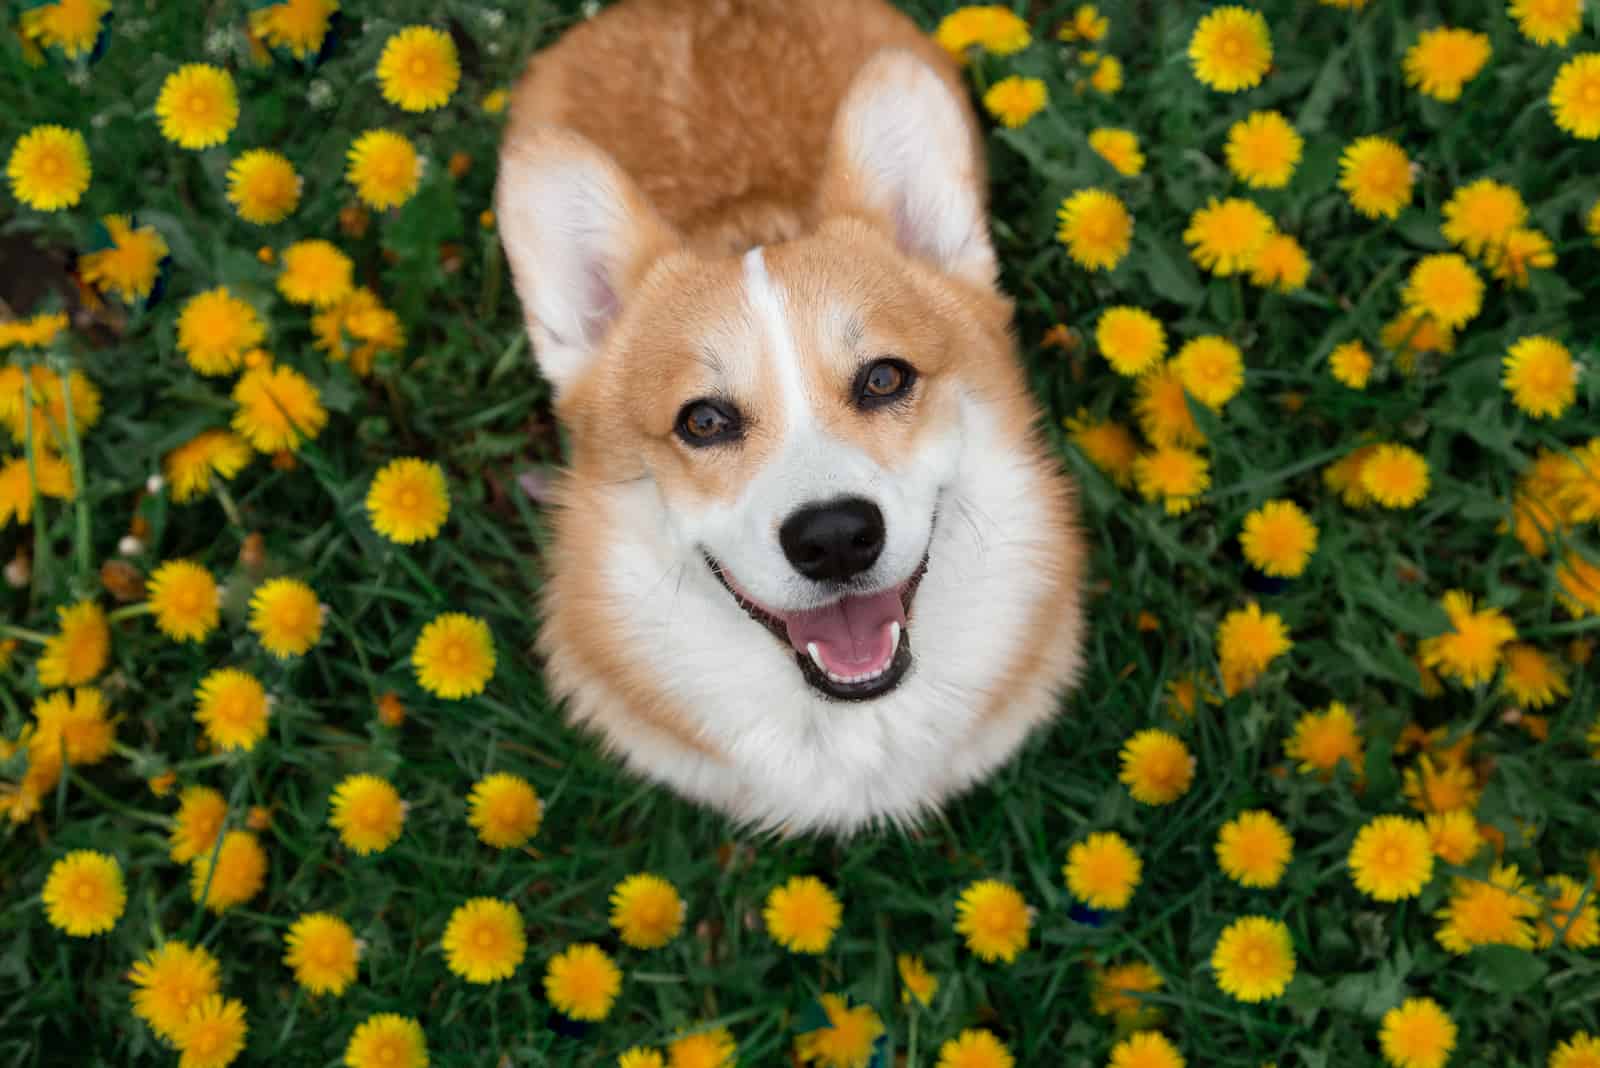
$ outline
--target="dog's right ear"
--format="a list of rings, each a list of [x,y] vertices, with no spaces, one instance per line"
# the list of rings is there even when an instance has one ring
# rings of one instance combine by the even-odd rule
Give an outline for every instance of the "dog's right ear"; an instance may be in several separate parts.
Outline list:
[[[673,245],[675,237],[627,175],[604,153],[576,133],[555,127],[537,126],[514,135],[502,149],[496,195],[498,224],[538,365],[559,398],[580,377],[628,297],[651,263]]]

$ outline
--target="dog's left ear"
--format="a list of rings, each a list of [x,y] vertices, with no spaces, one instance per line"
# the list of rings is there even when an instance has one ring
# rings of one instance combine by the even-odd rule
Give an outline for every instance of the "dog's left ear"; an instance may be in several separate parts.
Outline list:
[[[876,54],[854,78],[835,120],[818,200],[821,216],[864,215],[889,231],[903,250],[949,273],[986,286],[995,283],[996,263],[988,232],[983,165],[971,121],[952,87],[922,59],[906,49],[886,49]]]

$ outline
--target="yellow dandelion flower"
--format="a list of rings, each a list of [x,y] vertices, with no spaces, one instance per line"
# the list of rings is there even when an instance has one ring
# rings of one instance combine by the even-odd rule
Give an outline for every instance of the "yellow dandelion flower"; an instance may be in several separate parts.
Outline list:
[[[1277,500],[1268,502],[1246,516],[1239,540],[1246,559],[1264,574],[1275,577],[1294,578],[1303,573],[1317,545],[1318,529],[1301,508],[1292,501]]]
[[[1070,258],[1088,270],[1112,270],[1126,255],[1130,247],[1134,223],[1133,218],[1120,199],[1110,192],[1100,189],[1087,189],[1077,191],[1064,199],[1058,211],[1059,227],[1057,233],[1058,240],[1067,247]]]
[[[1536,418],[1558,418],[1575,402],[1578,373],[1577,366],[1566,346],[1552,338],[1544,336],[1523,337],[1512,345],[1503,361],[1502,383],[1519,409]]]
[[[430,539],[437,535],[448,515],[449,499],[444,472],[436,463],[413,458],[402,458],[385,465],[374,478],[366,498],[366,507],[374,529],[390,540],[400,544],[410,544]]]
[[[1444,222],[1441,228],[1444,237],[1470,255],[1480,256],[1487,250],[1503,243],[1512,231],[1523,225],[1527,216],[1526,206],[1519,192],[1512,187],[1490,179],[1481,179],[1457,189],[1443,207]]]
[[[346,1047],[343,1064],[348,1068],[427,1068],[429,1060],[424,1031],[415,1019],[391,1013],[381,1013],[370,1016],[355,1029]]]
[[[1071,19],[1062,25],[1057,34],[1059,40],[1070,42],[1082,41],[1092,43],[1103,40],[1109,31],[1109,19],[1101,14],[1094,4],[1082,4],[1075,10]]]
[[[1381,1021],[1379,1038],[1383,1056],[1393,1068],[1443,1068],[1456,1042],[1457,1027],[1446,1012],[1431,998],[1412,998],[1385,1013]]]
[[[0,350],[14,347],[41,349],[48,347],[68,326],[68,316],[63,313],[43,313],[30,318],[0,323]],[[5,382],[4,392],[0,394],[1,411],[9,411],[9,407],[21,405],[20,394],[23,382],[20,367],[0,368],[1,381]]]
[[[608,1015],[621,988],[622,973],[611,959],[595,944],[581,943],[570,946],[550,960],[543,979],[546,997],[557,1010],[571,1019],[583,1021],[600,1021]]]
[[[1242,354],[1236,345],[1220,335],[1207,335],[1186,341],[1173,360],[1173,366],[1186,392],[1211,409],[1218,411],[1242,389],[1244,382],[1244,370]]]
[[[37,664],[39,683],[46,688],[77,686],[90,682],[104,670],[109,658],[110,632],[104,612],[98,605],[89,600],[58,609],[59,633],[48,639]]]
[[[1411,200],[1414,180],[1410,161],[1401,146],[1384,137],[1369,136],[1356,139],[1341,155],[1339,185],[1346,193],[1356,211],[1365,217],[1394,219]]]
[[[1204,85],[1222,92],[1235,92],[1259,85],[1272,63],[1273,52],[1268,25],[1262,14],[1239,6],[1214,8],[1200,20],[1188,46],[1188,53],[1195,76]]]
[[[166,77],[162,85],[155,107],[163,136],[183,148],[197,150],[224,143],[234,128],[239,112],[237,93],[232,77],[225,70],[206,64],[187,64]]]
[[[260,345],[266,336],[265,326],[252,306],[222,286],[198,294],[186,302],[179,316],[177,328],[177,345],[192,368],[203,375],[223,375],[238,370],[246,352]]]
[[[796,1040],[795,1053],[800,1063],[820,1065],[824,1068],[866,1068],[873,1054],[874,1043],[885,1030],[882,1020],[870,1005],[850,1006],[845,998],[832,994],[822,994],[819,1001],[827,1021],[826,1026],[803,1033]]]
[[[1504,671],[1501,680],[1501,689],[1521,705],[1531,709],[1543,708],[1568,695],[1569,689],[1565,671],[1559,660],[1526,643],[1512,643],[1503,650]]]
[[[1134,480],[1141,495],[1148,501],[1162,500],[1167,515],[1182,515],[1191,510],[1198,499],[1210,486],[1209,463],[1200,453],[1178,446],[1163,446],[1136,456],[1133,466]]]
[[[269,225],[282,221],[297,209],[304,184],[287,158],[271,150],[253,149],[243,153],[231,163],[227,173],[227,198],[243,221],[261,225]]]
[[[1295,973],[1296,962],[1289,930],[1281,921],[1259,916],[1239,918],[1224,929],[1213,951],[1211,962],[1218,986],[1225,993],[1239,1001],[1252,1003],[1273,999],[1282,994]]]
[[[248,1028],[243,1002],[213,994],[207,996],[189,1012],[172,1036],[174,1044],[181,1053],[177,1068],[223,1068],[232,1063],[243,1049]]]
[[[1156,447],[1179,446],[1193,447],[1205,444],[1206,439],[1199,427],[1190,408],[1183,384],[1174,365],[1170,362],[1141,376],[1135,384],[1135,413],[1143,433]]]
[[[1434,854],[1438,859],[1454,865],[1465,865],[1476,855],[1483,845],[1483,839],[1472,811],[1466,808],[1458,808],[1450,811],[1430,813],[1424,818]]]
[[[1530,268],[1546,269],[1554,266],[1557,258],[1549,238],[1536,229],[1523,227],[1511,230],[1504,242],[1487,250],[1485,260],[1496,279],[1518,288],[1526,288],[1529,280],[1528,272]]]
[[[37,483],[31,480],[26,457],[17,457],[5,462],[0,468],[0,528],[8,524],[14,519],[20,525],[27,525],[32,519],[33,494],[36,488],[40,496],[68,500],[76,496],[70,468],[66,461],[48,452],[42,446],[35,452],[34,463]]]
[[[1475,877],[1457,877],[1453,880],[1451,895],[1445,906],[1434,913],[1441,924],[1435,939],[1449,952],[1461,955],[1480,945],[1508,945],[1531,950],[1536,942],[1533,922],[1541,908],[1537,899],[1523,881],[1515,865],[1496,865],[1487,880]]]
[[[370,373],[376,356],[382,352],[398,352],[405,346],[405,330],[397,315],[383,305],[374,293],[365,287],[358,287],[343,301],[317,312],[311,319],[316,348],[326,351],[334,361],[349,361],[353,370],[360,376]],[[346,336],[354,345],[347,348]]]
[[[1420,755],[1417,767],[1407,769],[1403,778],[1403,792],[1411,806],[1423,813],[1441,813],[1473,808],[1477,803],[1480,791],[1471,769],[1451,760],[1436,762],[1430,755]]]
[[[19,29],[24,38],[43,48],[58,48],[68,60],[92,54],[100,38],[104,16],[112,10],[110,0],[57,0],[22,11]]]
[[[437,617],[424,627],[413,649],[411,659],[419,684],[426,690],[449,701],[481,694],[494,673],[496,657],[489,628],[483,621],[461,613],[446,613]]]
[[[1123,487],[1131,485],[1133,476],[1133,465],[1138,453],[1138,444],[1130,430],[1125,426],[1114,421],[1093,419],[1081,408],[1077,416],[1068,418],[1066,425],[1073,442],[1089,460],[1117,485]]]
[[[1254,112],[1230,128],[1224,150],[1227,166],[1237,178],[1253,188],[1282,188],[1288,184],[1302,155],[1304,141],[1293,126],[1277,111],[1268,110]]]
[[[337,831],[346,847],[363,856],[386,850],[399,838],[406,815],[406,806],[393,784],[370,774],[352,774],[343,779],[331,794],[329,824]]]
[[[1404,310],[1386,325],[1379,336],[1383,346],[1400,354],[1397,362],[1405,373],[1410,373],[1416,356],[1429,353],[1448,354],[1453,351],[1455,341],[1453,332],[1425,314]]]
[[[1275,228],[1273,220],[1253,202],[1242,198],[1228,198],[1221,201],[1211,197],[1206,206],[1195,211],[1183,236],[1196,263],[1220,277],[1248,271]]]
[[[278,291],[292,303],[326,307],[342,300],[352,292],[353,262],[331,242],[321,239],[297,241],[282,252],[282,270],[277,283]]]
[[[617,1068],[666,1068],[666,1062],[661,1053],[655,1050],[636,1046],[623,1051],[618,1057]]]
[[[509,97],[508,91],[502,88],[493,90],[484,96],[480,102],[480,107],[486,114],[497,115],[505,110]]]
[[[736,1057],[736,1044],[730,1032],[724,1028],[717,1028],[679,1036],[668,1044],[669,1068],[733,1068]]]
[[[1580,1030],[1570,1038],[1556,1046],[1551,1053],[1546,1068],[1600,1068],[1600,1037],[1593,1036]]]
[[[87,850],[76,850],[57,861],[50,867],[41,895],[47,919],[51,925],[74,937],[86,937],[110,931],[125,910],[126,893],[121,870],[115,858],[103,853]]]
[[[297,59],[304,60],[319,53],[331,23],[332,16],[340,7],[338,0],[284,0],[255,9],[250,16],[250,27],[266,46],[286,49]]]
[[[1424,31],[1404,55],[1402,64],[1407,84],[1418,88],[1423,94],[1444,102],[1459,100],[1464,84],[1476,77],[1488,61],[1492,51],[1488,37],[1481,33],[1453,28],[1442,27]]]
[[[1573,449],[1573,455],[1561,463],[1559,476],[1560,484],[1558,491],[1565,518],[1573,522],[1586,522],[1600,518],[1600,436],[1591,439],[1581,447]]]
[[[406,111],[421,112],[443,107],[457,88],[460,78],[460,68],[455,45],[449,34],[429,26],[409,26],[389,38],[381,54],[377,69],[381,92],[386,100]]]
[[[488,897],[481,897],[467,901],[452,912],[442,939],[447,967],[455,974],[472,983],[485,984],[511,978],[525,955],[526,943],[522,919],[516,908],[508,902]]]
[[[20,444],[26,442],[30,418],[36,442],[42,430],[48,443],[57,447],[66,445],[67,409],[69,397],[72,407],[72,424],[81,435],[98,421],[101,410],[101,398],[98,390],[81,371],[73,370],[65,377],[37,364],[25,375],[20,367],[0,367],[0,419]],[[31,417],[28,410],[26,394],[31,387],[34,400]]]
[[[1092,1010],[1099,1015],[1116,1016],[1122,1025],[1136,1025],[1142,1022],[1153,1022],[1159,1014],[1142,995],[1159,991],[1164,987],[1164,980],[1152,966],[1143,961],[1113,966],[1097,972],[1091,999]]]
[[[169,857],[180,864],[211,854],[227,813],[227,804],[221,793],[210,787],[190,786],[182,792],[169,839]]]
[[[110,755],[114,741],[114,725],[109,721],[104,694],[97,688],[83,687],[70,691],[58,691],[36,699],[31,710],[36,726],[28,740],[30,759],[59,761],[64,752],[68,765],[83,766],[97,764]]]
[[[1491,608],[1473,611],[1471,596],[1464,591],[1450,590],[1443,596],[1441,604],[1452,626],[1452,630],[1424,640],[1418,645],[1422,662],[1444,677],[1455,679],[1472,688],[1490,680],[1498,666],[1502,647],[1516,638],[1516,629],[1502,611]]]
[[[81,133],[56,125],[40,125],[32,128],[17,141],[8,160],[7,171],[13,195],[24,204],[36,210],[49,212],[76,206],[90,183],[92,172],[87,144]]]
[[[1101,58],[1089,80],[1089,84],[1095,91],[1108,96],[1116,93],[1122,88],[1124,81],[1123,68],[1120,60],[1112,56],[1106,56]]]
[[[211,489],[213,476],[226,480],[233,477],[248,464],[252,454],[247,442],[228,431],[211,430],[202,433],[169,453],[163,462],[163,473],[174,501],[178,503],[187,502]]]
[[[193,642],[202,640],[219,625],[221,595],[215,579],[207,569],[191,561],[179,560],[164,563],[151,574],[147,583],[148,602],[158,628],[169,637],[177,641]]]
[[[982,879],[969,884],[957,900],[955,932],[963,936],[967,949],[986,962],[1002,961],[1010,965],[1027,946],[1032,920],[1032,913],[1021,894],[1009,884],[994,879]]]
[[[1253,810],[1242,813],[1222,826],[1214,848],[1220,867],[1227,876],[1243,886],[1254,888],[1268,888],[1278,885],[1292,856],[1293,840],[1280,821],[1270,813],[1262,810]]]
[[[1140,1030],[1124,1038],[1112,1048],[1107,1068],[1185,1068],[1186,1061],[1173,1043],[1159,1032],[1151,1030]]]
[[[364,203],[380,211],[404,204],[415,194],[420,182],[422,163],[415,146],[403,135],[387,128],[366,131],[354,141],[349,150],[346,177]]]
[[[819,954],[827,949],[842,919],[842,907],[837,897],[821,880],[813,876],[793,876],[785,884],[770,891],[762,911],[769,935],[787,950],[799,953]]]
[[[1556,125],[1576,138],[1590,140],[1600,137],[1600,52],[1590,52],[1574,56],[1560,68],[1552,85],[1548,98]]]
[[[1192,784],[1196,768],[1196,761],[1185,744],[1175,735],[1160,729],[1145,729],[1134,734],[1121,748],[1119,781],[1126,785],[1135,801],[1150,805],[1166,805],[1186,794]]]
[[[100,220],[110,241],[110,247],[87,253],[79,259],[79,271],[82,279],[104,294],[115,294],[128,303],[143,300],[149,296],[157,279],[161,263],[168,256],[168,246],[158,230],[149,225],[135,229],[130,218],[123,215],[107,215]]]
[[[946,15],[935,30],[935,40],[959,61],[964,62],[970,49],[978,48],[996,55],[1009,55],[1021,50],[1030,43],[1031,38],[1027,24],[1006,6],[1000,4],[964,6]]]
[[[1536,936],[1538,948],[1548,948],[1559,939],[1562,945],[1579,950],[1592,948],[1600,943],[1600,912],[1596,905],[1596,888],[1565,875],[1557,874],[1548,878],[1545,884],[1546,906],[1537,923]],[[1600,1046],[1594,1051],[1600,1056]]]
[[[525,779],[500,771],[487,776],[475,784],[469,796],[469,824],[475,828],[481,841],[496,848],[520,847],[537,833],[543,817],[543,806],[534,788]]]
[[[1353,881],[1361,892],[1378,901],[1391,902],[1418,896],[1433,874],[1434,859],[1431,838],[1424,824],[1405,817],[1386,815],[1370,820],[1357,835],[1347,858]]]
[[[902,984],[901,997],[902,1002],[909,1005],[914,1002],[925,1008],[930,1006],[939,984],[938,979],[928,971],[921,956],[906,954],[899,954],[896,959],[897,970]]]
[[[1117,373],[1130,377],[1137,377],[1157,365],[1166,353],[1167,345],[1165,331],[1160,321],[1143,309],[1127,306],[1117,306],[1102,312],[1096,326],[1095,338],[1102,355]]]
[[[1012,75],[993,84],[983,96],[983,104],[990,114],[1008,128],[1017,128],[1027,123],[1032,117],[1045,108],[1048,101],[1048,93],[1044,82],[1039,79]]]
[[[212,745],[223,751],[250,751],[266,735],[271,706],[262,684],[252,675],[236,669],[225,668],[212,671],[201,680],[195,691],[197,705],[195,716]]]
[[[191,896],[194,901],[219,914],[254,897],[264,886],[268,863],[267,857],[256,836],[249,831],[233,830],[223,835],[220,847],[216,849],[214,864],[210,853],[199,856],[191,863]]]
[[[1088,135],[1089,147],[1120,174],[1129,177],[1136,176],[1142,172],[1146,161],[1140,147],[1137,135],[1129,130],[1114,128],[1097,128]]]
[[[1138,855],[1122,836],[1114,832],[1090,834],[1085,841],[1076,843],[1070,848],[1062,873],[1070,892],[1093,909],[1124,909],[1141,879],[1142,863]]]
[[[685,916],[684,902],[671,882],[650,873],[636,873],[625,878],[614,887],[609,898],[611,907],[610,922],[624,943],[636,949],[658,949],[680,934]]]
[[[1246,607],[1229,612],[1217,626],[1216,643],[1225,695],[1230,697],[1254,685],[1272,661],[1285,654],[1292,648],[1293,642],[1281,616],[1273,612],[1263,613],[1257,603],[1251,601]]]
[[[1393,444],[1377,445],[1360,466],[1359,482],[1366,494],[1383,507],[1395,509],[1412,507],[1426,495],[1430,484],[1429,469],[1426,459],[1421,454],[1406,446]]]
[[[1274,287],[1283,293],[1292,293],[1304,287],[1309,278],[1312,265],[1305,250],[1293,236],[1275,232],[1265,241],[1248,271],[1251,283],[1264,288]]]
[[[990,1030],[978,1028],[964,1030],[954,1038],[946,1041],[941,1047],[935,1068],[1014,1068],[1015,1059],[1005,1045]]]
[[[1374,362],[1371,355],[1359,340],[1352,340],[1341,344],[1334,349],[1329,358],[1331,372],[1336,381],[1352,389],[1364,389],[1369,381]]]
[[[1406,308],[1415,314],[1425,314],[1447,329],[1459,329],[1478,314],[1482,304],[1483,282],[1467,260],[1457,253],[1427,255],[1413,267],[1402,295]]]
[[[1535,44],[1563,46],[1582,28],[1583,0],[1510,0],[1508,10],[1523,35]]]
[[[315,645],[321,636],[323,621],[322,608],[311,588],[299,580],[279,577],[262,583],[251,596],[249,627],[258,637],[266,650],[279,659],[302,655]]]
[[[220,989],[220,965],[207,949],[177,941],[168,941],[151,951],[130,969],[128,976],[135,988],[131,996],[133,1012],[147,1023],[158,1036],[172,1040],[191,1011]]]
[[[302,442],[315,439],[327,423],[328,414],[321,402],[319,391],[300,373],[285,365],[273,364],[250,369],[241,377],[232,394],[237,407],[231,423],[234,430],[260,453],[296,452]]]
[[[283,963],[293,971],[297,983],[312,995],[331,994],[339,997],[356,979],[361,947],[351,928],[344,920],[327,913],[307,913],[298,917],[285,934]]]

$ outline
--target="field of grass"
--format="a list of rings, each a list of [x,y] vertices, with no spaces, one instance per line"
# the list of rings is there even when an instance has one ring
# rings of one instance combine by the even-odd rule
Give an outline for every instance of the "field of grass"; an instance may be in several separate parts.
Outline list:
[[[1410,998],[1431,998],[1454,1025],[1397,1068],[1496,1066],[1600,1066],[1600,970],[1600,685],[1591,659],[1600,635],[1600,55],[1600,9],[1579,4],[1575,33],[1538,44],[1500,0],[1439,3],[1262,1],[1271,59],[1239,92],[1203,85],[1189,52],[1209,3],[1104,3],[1105,35],[1071,3],[1016,3],[1029,39],[996,12],[961,14],[976,104],[1009,76],[1039,80],[991,96],[990,141],[995,240],[1025,359],[1063,463],[1078,479],[1092,562],[1087,670],[1060,718],[1002,772],[917,832],[773,842],[629,778],[560,720],[532,654],[545,522],[534,491],[561,458],[561,441],[529,352],[489,211],[502,113],[491,95],[583,12],[554,0],[348,2],[302,57],[252,37],[272,3],[113,1],[93,51],[18,33],[51,4],[0,7],[0,150],[12,168],[0,201],[0,606],[0,1065],[221,1065],[181,1023],[164,1039],[135,1010],[130,968],[171,939],[206,948],[249,1030],[235,1064],[379,1065],[349,1051],[353,1033],[376,1013],[415,1019],[434,1065],[611,1065],[631,1046],[664,1051],[684,1032],[726,1028],[742,1065],[797,1064],[800,1037],[817,1064],[993,1065],[940,1054],[964,1030],[987,1028],[1021,1065],[1175,1065],[1163,1052],[1117,1045],[1135,1030],[1159,1030],[1191,1065],[1302,1068],[1384,1064],[1383,1019]],[[273,367],[297,370],[327,416],[177,500],[172,454],[199,434],[240,425],[236,381]],[[196,904],[217,831],[188,864],[170,856],[180,794],[196,786],[221,793],[227,830],[254,834],[268,862],[260,887],[221,912]],[[335,243],[380,307],[343,314],[342,359],[280,284],[289,245],[315,237]],[[400,545],[376,531],[365,501],[378,469],[402,456],[437,462],[448,481],[449,517],[436,537]],[[440,943],[453,909],[480,896],[514,905],[527,945],[510,979],[472,984],[450,969]],[[496,660],[483,692],[449,700],[422,686],[411,656],[426,624],[454,611],[487,624]],[[1143,308],[1164,325],[1168,358],[1202,336],[1226,338],[1242,354],[1243,385],[1231,392],[1228,363],[1113,370],[1095,327],[1114,306]],[[229,71],[239,107],[222,143],[189,150],[163,135],[155,104],[167,77],[189,62]],[[443,106],[411,112],[388,100],[376,71],[390,38],[414,24],[448,31],[461,74]],[[1280,921],[1292,947],[1293,979],[1256,1002],[1223,991],[1212,955],[1225,927],[1251,915]],[[113,857],[126,895],[109,931],[74,937],[43,899],[53,867],[79,849]],[[1359,831],[1383,815],[1430,834],[1421,886],[1387,902],[1357,888],[1349,856]],[[339,916],[362,943],[356,978],[339,994],[308,992],[283,960],[290,924],[315,911]],[[1012,885],[1032,910],[1026,945],[1011,962],[979,960],[955,929],[957,897],[984,878]],[[786,951],[762,919],[769,893],[795,875],[818,875],[842,903],[842,923],[819,955]],[[220,618],[196,640],[175,641],[146,608],[151,573],[174,560],[194,560],[220,583]],[[362,856],[329,825],[332,791],[355,772],[387,779],[407,805],[397,841]],[[628,946],[609,923],[611,889],[638,871],[669,879],[685,904],[682,932],[658,950]],[[196,685],[221,667],[251,673],[272,699],[265,736],[229,750],[196,717]],[[492,771],[522,776],[543,801],[542,825],[522,847],[492,849],[468,825],[468,792]],[[253,309],[265,332],[203,375],[177,321],[193,297],[222,285]],[[324,608],[319,634],[304,654],[274,656],[249,624],[251,594],[276,575],[304,581]],[[1293,838],[1293,857],[1271,886],[1244,887],[1218,864],[1220,828],[1248,810],[1270,811]],[[364,206],[345,174],[352,141],[380,126],[409,138],[424,166],[388,211]],[[147,294],[105,293],[84,277],[115,213],[158,233],[168,254]],[[1142,872],[1124,907],[1089,909],[1063,878],[1069,848],[1113,831],[1138,853]],[[543,978],[552,957],[593,942],[622,970],[621,992],[597,1022],[556,1011]],[[93,176],[74,202],[44,210],[16,146],[51,123],[82,134]],[[245,221],[227,194],[229,165],[254,147],[281,152],[303,185],[293,211],[270,225]],[[1279,112],[1302,142],[1283,187],[1251,186],[1228,165],[1229,128],[1259,111]],[[1193,755],[1193,782],[1161,806],[1135,801],[1118,756],[1132,736],[1166,730]],[[1293,500],[1318,531],[1308,565],[1286,577],[1240,547],[1247,516],[1271,500]],[[1341,156],[1363,136],[1389,138],[1407,157],[1391,215],[1360,213],[1341,184]],[[1441,25],[1482,34],[1458,50],[1489,52],[1452,101],[1408,84],[1404,56]],[[1102,189],[1132,216],[1131,240],[1096,230],[1111,265],[1092,269],[1057,233],[1064,200]],[[1271,285],[1251,212],[1185,241],[1213,198],[1250,201],[1310,259],[1306,276]],[[1358,752],[1323,774],[1293,740],[1301,720],[1338,702],[1353,716]],[[58,609],[89,603],[108,618],[106,654],[80,635],[64,670],[56,662]],[[1218,626],[1251,603],[1281,621],[1291,644],[1275,656]],[[1510,349],[1533,336],[1559,343],[1519,394],[1503,384]],[[1100,128],[1133,131],[1144,162],[1124,175],[1090,146]],[[865,1041],[822,1032],[821,994],[847,996]],[[1143,963],[1160,983],[1108,1005],[1107,968]],[[902,996],[899,955],[919,955],[938,986],[926,1005]],[[1360,389],[1335,377],[1329,358],[1354,340],[1372,360]],[[1483,178],[1513,189],[1526,218],[1495,216],[1509,199],[1451,200]],[[1239,242],[1237,274],[1206,269],[1206,243]],[[955,5],[913,0],[906,6],[932,32]],[[29,338],[16,324],[59,311],[67,327]],[[721,1064],[679,1044],[671,1065]],[[1178,407],[1139,404],[1167,382]]]

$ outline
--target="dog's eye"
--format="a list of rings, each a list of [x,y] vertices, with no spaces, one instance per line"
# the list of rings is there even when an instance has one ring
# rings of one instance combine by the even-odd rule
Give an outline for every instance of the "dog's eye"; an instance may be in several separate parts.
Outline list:
[[[741,422],[737,411],[721,402],[709,400],[692,401],[680,411],[677,423],[677,433],[689,445],[698,447],[720,443],[737,437],[741,430]]]
[[[885,358],[868,365],[858,374],[855,386],[856,403],[859,407],[868,408],[891,402],[905,394],[915,381],[916,371],[904,361],[893,358]]]

